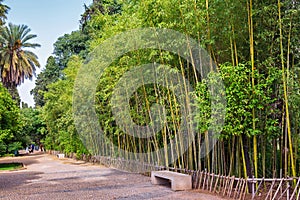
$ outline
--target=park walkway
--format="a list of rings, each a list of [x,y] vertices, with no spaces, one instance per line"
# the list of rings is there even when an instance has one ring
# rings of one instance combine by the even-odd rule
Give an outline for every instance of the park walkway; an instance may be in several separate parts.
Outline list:
[[[222,199],[208,194],[203,194],[196,191],[185,191],[173,192],[169,187],[153,185],[150,182],[150,178],[142,175],[120,171],[115,169],[109,168],[99,165],[95,165],[87,164],[81,161],[77,161],[70,159],[63,159],[59,160],[54,156],[46,154],[32,154],[34,155],[11,158],[0,158],[0,162],[21,162],[26,165],[26,169],[16,171],[4,172],[0,172],[0,199],[10,200],[27,199],[33,200],[58,199],[64,200],[69,199],[75,200],[78,199],[99,199],[108,200],[113,199],[124,200],[153,199],[157,200],[162,199],[170,199],[189,200],[193,199],[202,200],[220,200]]]

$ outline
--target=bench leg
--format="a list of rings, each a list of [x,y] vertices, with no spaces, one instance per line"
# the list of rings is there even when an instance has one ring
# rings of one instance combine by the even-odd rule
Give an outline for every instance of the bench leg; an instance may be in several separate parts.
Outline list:
[[[171,184],[171,189],[174,191],[184,190],[188,190],[192,189],[192,184],[191,180],[187,179],[175,179],[177,180],[173,180]]]

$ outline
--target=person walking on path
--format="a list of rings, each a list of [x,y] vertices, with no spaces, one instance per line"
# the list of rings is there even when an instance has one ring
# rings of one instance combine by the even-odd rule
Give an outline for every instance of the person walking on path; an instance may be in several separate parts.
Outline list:
[[[30,149],[30,151],[28,152],[33,153],[34,151],[34,144],[31,144]]]

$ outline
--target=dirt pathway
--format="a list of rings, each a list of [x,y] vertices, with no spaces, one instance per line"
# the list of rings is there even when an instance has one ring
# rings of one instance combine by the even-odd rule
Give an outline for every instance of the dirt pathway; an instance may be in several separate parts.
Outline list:
[[[99,199],[108,200],[112,199],[125,200],[153,199],[157,200],[168,199],[191,200],[191,199],[204,200],[220,200],[222,199],[208,194],[204,194],[194,191],[183,191],[173,192],[169,187],[153,185],[150,182],[150,178],[142,175],[125,172],[114,169],[103,167],[105,166],[87,164],[69,159],[58,160],[56,157],[46,154],[42,154],[12,158],[1,158],[0,162],[21,162],[26,165],[26,169],[17,171],[5,172],[0,172],[0,199],[9,199],[13,200],[24,199],[36,200],[55,199],[60,199],[64,200],[69,199]]]

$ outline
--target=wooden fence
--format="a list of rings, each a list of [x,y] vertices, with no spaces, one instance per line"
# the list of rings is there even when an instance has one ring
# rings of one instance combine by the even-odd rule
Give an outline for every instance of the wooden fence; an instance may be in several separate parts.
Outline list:
[[[280,178],[276,179],[258,178],[252,178],[248,179],[248,182],[251,186],[253,192],[251,194],[251,199],[256,200],[256,199],[275,200],[283,199],[284,200],[300,200],[300,177],[296,178]]]
[[[209,173],[205,171],[197,171],[193,173],[193,188],[195,189],[199,189],[208,191],[215,194],[233,199],[245,199],[247,188],[247,180],[242,178],[236,178],[233,176],[223,176],[218,174],[210,173]]]
[[[120,158],[116,158],[101,156],[89,156],[83,155],[77,156],[74,152],[65,156],[67,157],[75,159],[79,158],[87,162],[98,163],[110,167],[114,167],[121,170],[143,174],[149,176],[151,171],[168,170],[192,175],[192,185],[194,190],[204,190],[229,199],[233,199],[242,200],[246,199],[257,200],[300,200],[300,178],[285,178],[277,179],[255,178],[238,178],[234,176],[225,176],[218,174],[210,173],[206,171],[198,171],[160,166],[147,163],[142,163],[137,161]],[[60,153],[59,151],[48,151],[48,153],[56,155]]]

